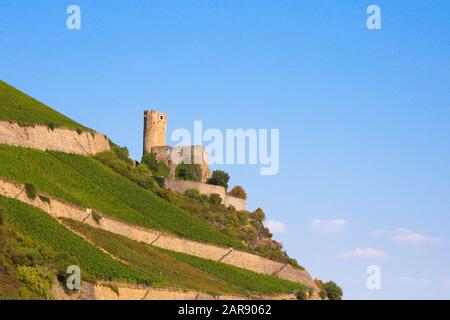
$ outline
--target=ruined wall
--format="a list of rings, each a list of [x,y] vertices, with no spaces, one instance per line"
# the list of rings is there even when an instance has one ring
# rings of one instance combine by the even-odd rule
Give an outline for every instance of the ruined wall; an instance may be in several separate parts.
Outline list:
[[[33,127],[22,127],[15,123],[11,123],[4,121],[0,121],[0,143],[5,144],[22,147],[31,148],[42,150],[49,150],[82,155],[94,155],[105,151],[109,151],[110,147],[108,139],[103,135],[99,133],[93,134],[89,132],[83,132],[79,133],[76,131],[63,128],[56,128],[52,130],[45,126],[37,125]]]
[[[151,153],[153,147],[162,146],[166,146],[166,136],[167,116],[165,113],[154,111],[156,110],[144,110],[144,153]]]
[[[167,179],[165,183],[166,188],[178,193],[183,193],[189,189],[193,189],[197,190],[202,194],[210,195],[214,193],[219,194],[223,200],[223,204],[227,207],[231,205],[239,211],[246,210],[246,200],[234,197],[227,195],[224,187],[202,183],[197,182],[177,180],[173,180]]]
[[[246,210],[246,202],[248,202],[244,199],[242,199],[228,195],[227,194],[224,200],[224,204],[226,207],[233,206],[235,209],[239,211]]]
[[[4,178],[0,178],[0,195],[15,199],[41,209],[55,218],[68,218],[85,223],[93,227],[101,229],[121,235],[133,240],[145,243],[166,249],[220,262],[264,274],[272,275],[295,282],[304,284],[319,292],[318,288],[309,274],[305,271],[294,268],[292,266],[245,252],[216,245],[203,243],[174,236],[157,231],[128,224],[108,217],[98,213],[102,217],[98,223],[92,218],[92,209],[83,209],[59,199],[46,195],[50,200],[50,202],[43,201],[39,196],[34,199],[30,199],[26,194],[24,185],[11,182]]]

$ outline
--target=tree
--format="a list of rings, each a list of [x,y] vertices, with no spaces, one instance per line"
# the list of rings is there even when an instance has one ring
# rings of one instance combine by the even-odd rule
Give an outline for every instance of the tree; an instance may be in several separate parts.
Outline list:
[[[328,282],[324,283],[323,284],[323,288],[325,291],[327,295],[330,300],[341,300],[343,295],[343,291],[335,282],[331,281]]]
[[[231,191],[228,193],[232,196],[242,199],[246,200],[247,198],[247,194],[245,190],[241,186],[237,185],[238,186],[233,187]]]
[[[208,181],[209,184],[215,185],[222,186],[227,190],[228,188],[228,184],[230,177],[228,173],[224,171],[220,170],[217,170],[213,172],[212,176]]]

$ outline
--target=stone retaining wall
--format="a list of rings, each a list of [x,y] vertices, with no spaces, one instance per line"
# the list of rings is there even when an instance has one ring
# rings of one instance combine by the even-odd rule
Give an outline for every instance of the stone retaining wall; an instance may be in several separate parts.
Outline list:
[[[63,128],[56,128],[52,130],[46,126],[39,125],[27,127],[22,127],[17,124],[4,121],[0,121],[0,143],[5,144],[22,147],[38,149],[43,151],[48,150],[84,155],[94,155],[105,151],[109,151],[110,147],[108,139],[103,135],[99,133],[83,132],[78,133],[77,131]]]
[[[246,200],[234,197],[227,194],[224,187],[209,184],[190,181],[177,180],[167,179],[165,183],[165,188],[166,188],[178,193],[183,193],[189,189],[193,189],[197,190],[202,194],[210,195],[215,193],[220,195],[223,201],[223,204],[227,207],[231,205],[237,209],[235,210],[241,211],[246,209]]]
[[[220,262],[264,274],[277,276],[277,277],[295,282],[304,284],[318,292],[320,291],[311,277],[307,272],[295,268],[289,265],[275,261],[245,252],[233,249],[186,239],[177,237],[173,235],[164,233],[158,231],[127,224],[98,213],[101,217],[100,221],[96,222],[92,216],[92,210],[80,208],[64,201],[45,194],[41,194],[51,200],[49,202],[45,201],[38,196],[34,199],[28,198],[24,185],[11,182],[4,178],[0,178],[0,195],[14,199],[41,209],[55,218],[69,218],[89,225],[93,227],[101,229],[124,236],[130,239],[148,244],[169,250]]]

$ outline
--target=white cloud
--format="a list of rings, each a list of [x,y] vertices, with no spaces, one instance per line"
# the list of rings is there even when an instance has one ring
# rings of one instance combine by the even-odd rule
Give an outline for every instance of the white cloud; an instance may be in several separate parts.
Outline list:
[[[328,220],[316,219],[312,221],[310,225],[311,229],[317,232],[329,233],[333,233],[341,231],[345,228],[346,222],[344,219],[330,219]]]
[[[268,222],[267,220],[266,226],[270,231],[271,233],[276,234],[284,233],[287,229],[284,223],[278,221],[270,220]]]
[[[420,233],[416,233],[404,228],[398,228],[391,237],[391,240],[398,243],[415,244],[438,244],[442,243],[442,239],[438,238],[440,237],[428,236]]]
[[[386,234],[386,231],[383,229],[374,229],[376,230],[372,230],[370,233],[371,235],[376,236],[382,236]]]
[[[356,249],[349,251],[338,256],[339,258],[344,259],[369,259],[373,260],[375,259],[379,260],[386,259],[388,256],[385,252],[377,250],[372,248],[368,248],[364,249],[356,248]]]
[[[446,279],[448,280],[444,281],[443,285],[446,287],[449,287],[450,289],[450,279]]]
[[[428,286],[432,284],[431,280],[427,278],[415,278],[404,276],[405,277],[400,277],[394,280],[395,283],[399,285],[410,286]]]

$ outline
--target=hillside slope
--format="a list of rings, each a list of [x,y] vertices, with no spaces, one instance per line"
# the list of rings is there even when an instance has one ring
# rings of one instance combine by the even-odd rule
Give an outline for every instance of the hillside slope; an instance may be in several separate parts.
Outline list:
[[[83,271],[83,279],[90,282],[107,281],[149,285],[155,287],[194,290],[216,294],[227,294],[244,296],[266,294],[278,294],[293,291],[305,292],[309,290],[306,286],[222,263],[159,249],[71,220],[56,221],[42,211],[17,201],[0,196],[0,293],[0,298],[16,297],[25,298],[46,298],[36,287],[46,286],[48,275],[57,276],[63,283],[65,268],[71,264],[79,265]],[[66,201],[71,204],[91,209],[132,225],[160,231],[201,242],[254,253],[255,249],[242,240],[243,236],[238,237],[224,229],[218,229],[207,219],[192,212],[196,207],[183,205],[183,201],[194,201],[188,197],[165,194],[161,188],[157,190],[149,188],[96,158],[51,151],[45,151],[0,144],[0,176],[15,182],[25,184],[34,194],[43,193]],[[90,130],[5,83],[0,81],[0,120],[19,123],[24,126],[45,125],[50,128],[59,127],[80,131]],[[279,258],[282,263],[302,269],[277,247],[271,251],[258,251],[258,254]],[[243,231],[249,226],[249,219],[243,216],[251,214],[235,212],[231,221],[239,228],[239,217],[247,223]],[[27,278],[40,279],[39,284],[27,282]],[[214,206],[204,205],[203,211],[214,210]],[[157,183],[152,177],[148,176],[152,183]],[[228,212],[218,208],[222,215]],[[119,168],[124,164],[118,161]]]
[[[42,125],[54,127],[64,127],[70,129],[86,131],[89,129],[74,121],[24,93],[19,90],[0,80],[0,120],[15,122],[24,126],[35,125]]]

